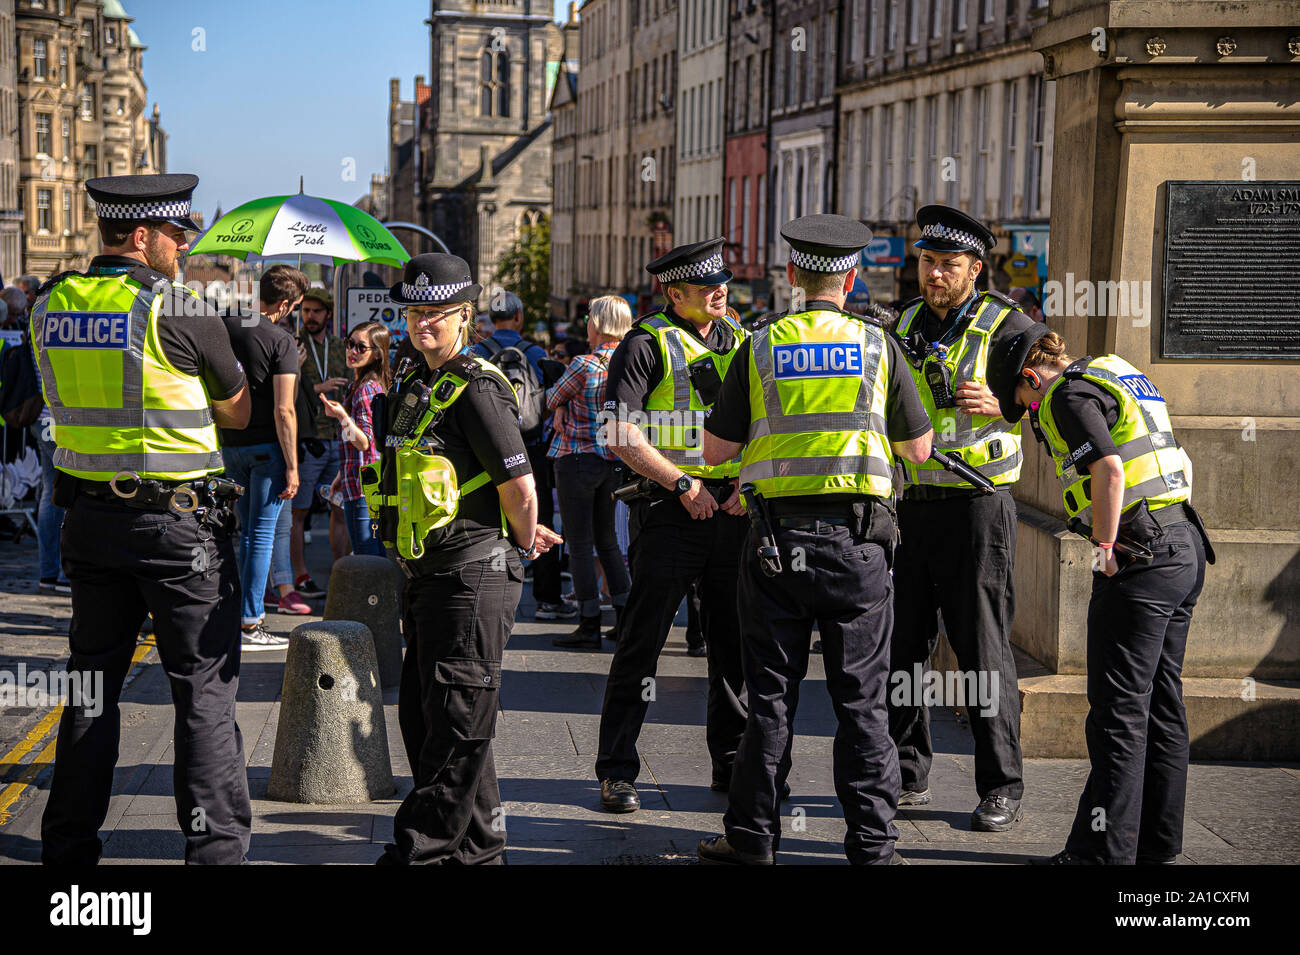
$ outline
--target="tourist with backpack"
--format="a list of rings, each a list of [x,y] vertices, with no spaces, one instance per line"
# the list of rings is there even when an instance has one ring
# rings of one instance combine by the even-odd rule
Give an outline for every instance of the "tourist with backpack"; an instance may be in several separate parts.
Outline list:
[[[515,293],[497,290],[490,297],[490,317],[494,330],[491,337],[469,348],[468,352],[485,358],[497,367],[514,387],[519,402],[521,431],[533,470],[538,502],[538,523],[553,527],[554,509],[554,474],[543,426],[548,413],[545,394],[548,383],[547,364],[557,368],[562,374],[564,368],[549,358],[546,350],[521,336],[524,319],[522,302]],[[537,606],[534,618],[543,620],[572,619],[578,615],[578,606],[562,599],[559,551],[557,547],[533,562],[533,593]]]

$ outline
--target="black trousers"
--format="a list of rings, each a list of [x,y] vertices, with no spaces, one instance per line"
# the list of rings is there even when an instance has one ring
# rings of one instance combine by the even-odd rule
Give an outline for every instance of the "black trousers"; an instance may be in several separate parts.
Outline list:
[[[152,613],[159,655],[171,685],[174,707],[174,785],[178,823],[186,838],[185,861],[194,864],[238,864],[244,862],[250,839],[251,814],[243,742],[234,714],[240,662],[240,593],[236,555],[229,535],[200,526],[192,515],[138,510],[80,495],[66,512],[61,539],[62,560],[72,588],[69,672],[102,677],[103,695],[91,707],[66,705],[60,723],[50,795],[42,820],[43,863],[97,863],[103,846],[97,834],[107,815],[120,738],[119,697],[146,613]]]
[[[778,849],[780,828],[778,796],[791,768],[792,729],[802,680],[806,675],[814,620],[820,629],[827,686],[838,724],[832,751],[834,783],[846,819],[845,853],[853,864],[888,864],[898,835],[894,823],[900,784],[896,747],[889,736],[885,695],[889,663],[889,636],[893,618],[892,585],[881,545],[856,538],[848,528],[819,523],[808,529],[781,528],[776,532],[785,570],[771,579],[762,573],[755,554],[758,543],[752,534],[745,547],[740,586],[743,656],[750,711],[735,764],[724,822],[729,843],[745,852],[766,852]]]
[[[1087,688],[1090,710],[1084,725],[1091,767],[1066,847],[1073,854],[1109,864],[1167,861],[1181,852],[1190,740],[1182,696],[1181,672],[1192,613],[1204,583],[1205,551],[1201,535],[1188,521],[1169,525],[1149,546],[1155,557],[1151,563],[1127,562],[1113,578],[1094,571],[1087,632]]]
[[[407,642],[399,693],[399,722],[415,785],[395,814],[394,843],[386,849],[390,861],[405,864],[481,864],[498,862],[507,840],[491,746],[499,700],[502,659],[522,590],[523,570],[512,548],[504,564],[489,557],[448,571],[416,577],[407,583],[404,624]]]
[[[554,530],[554,500],[555,478],[553,460],[547,456],[547,444],[526,447],[534,476],[538,506],[537,522]],[[559,604],[562,598],[561,551],[557,546],[532,561],[532,587],[535,600],[539,603]]]
[[[598,779],[636,780],[641,765],[636,743],[649,706],[647,679],[652,679],[677,611],[692,582],[699,582],[701,628],[707,644],[708,692],[706,715],[706,738],[715,777],[728,778],[746,721],[737,600],[738,561],[748,523],[747,518],[718,512],[707,520],[693,520],[679,501],[668,500],[657,503],[636,502],[630,517],[632,586],[624,613],[621,632],[610,667],[601,717],[596,771]]]
[[[997,679],[996,706],[967,706],[974,743],[975,782],[979,798],[1000,795],[1019,800],[1023,794],[1022,758],[1019,736],[1018,676],[1009,641],[1014,610],[1013,565],[1016,536],[1015,504],[1007,490],[988,495],[971,495],[927,501],[900,500],[897,508],[901,538],[894,565],[895,624],[891,647],[890,732],[897,746],[902,785],[906,790],[926,789],[933,756],[928,710],[914,694],[916,665],[923,665],[937,645],[937,609],[942,611],[946,634],[962,670],[991,689]]]

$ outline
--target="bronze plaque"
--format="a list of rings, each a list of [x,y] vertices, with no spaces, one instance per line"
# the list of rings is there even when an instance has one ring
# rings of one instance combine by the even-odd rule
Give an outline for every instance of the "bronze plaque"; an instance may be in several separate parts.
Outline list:
[[[1168,181],[1162,307],[1162,358],[1300,359],[1300,181]]]

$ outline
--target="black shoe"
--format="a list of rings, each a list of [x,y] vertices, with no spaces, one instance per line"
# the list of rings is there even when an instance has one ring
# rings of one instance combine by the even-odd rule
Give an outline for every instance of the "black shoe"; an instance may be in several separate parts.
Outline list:
[[[310,599],[322,598],[326,596],[326,591],[314,582],[309,576],[302,579],[294,588],[302,597]]]
[[[601,650],[600,616],[581,618],[579,625],[572,633],[564,637],[557,637],[552,640],[552,646],[588,650]]]
[[[819,639],[812,642],[810,649],[811,654],[823,654],[822,641]]]
[[[640,808],[640,800],[632,782],[621,780],[606,779],[601,781],[601,807],[604,811],[614,813],[626,813],[635,811]]]
[[[1064,850],[1051,857],[1032,857],[1027,860],[1027,864],[1034,865],[1095,865],[1095,861],[1072,854],[1068,850]]]
[[[931,790],[927,787],[920,790],[903,790],[900,794],[898,802],[898,807],[917,806],[928,805],[931,801]]]
[[[990,796],[983,798],[972,814],[971,821],[972,828],[977,831],[999,832],[1010,830],[1021,818],[1020,801],[1004,796]]]
[[[1176,856],[1158,857],[1148,857],[1138,856],[1136,860],[1136,865],[1177,865]]]
[[[604,633],[604,639],[616,642],[619,638],[624,616],[624,607],[615,606],[616,622],[612,628]]]
[[[689,657],[698,658],[707,656],[707,647],[705,643],[701,643],[692,645],[688,644],[687,654]]]
[[[774,865],[774,857],[771,853],[765,854],[756,854],[742,852],[732,847],[725,835],[699,841],[697,853],[702,864],[761,865]]]

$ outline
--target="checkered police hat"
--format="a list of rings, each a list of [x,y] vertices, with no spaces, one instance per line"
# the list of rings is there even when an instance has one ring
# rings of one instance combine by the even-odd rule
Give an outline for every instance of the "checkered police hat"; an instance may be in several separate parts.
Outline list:
[[[733,275],[725,266],[721,250],[724,240],[721,237],[675,248],[647,265],[645,270],[658,278],[661,284],[676,282],[686,282],[693,285],[710,286],[725,284],[731,281]]]
[[[923,206],[916,214],[916,221],[921,230],[922,239],[914,243],[914,247],[944,252],[969,252],[982,259],[996,243],[993,233],[979,221],[957,209],[937,204]]]
[[[85,184],[88,194],[94,203],[97,216],[101,219],[124,221],[143,220],[159,220],[169,222],[183,229],[199,231],[199,226],[191,217],[191,195],[199,180],[197,176],[186,174],[160,174],[102,177],[89,180]]]
[[[815,214],[794,219],[782,226],[780,233],[790,246],[789,262],[799,268],[820,273],[842,273],[858,265],[861,251],[871,240],[872,232],[859,221],[841,215]]]
[[[474,282],[468,264],[458,256],[440,253],[429,253],[415,256],[406,264],[402,280],[390,288],[390,297],[393,302],[404,305],[432,304],[436,305],[457,304],[476,301],[482,287]]]

